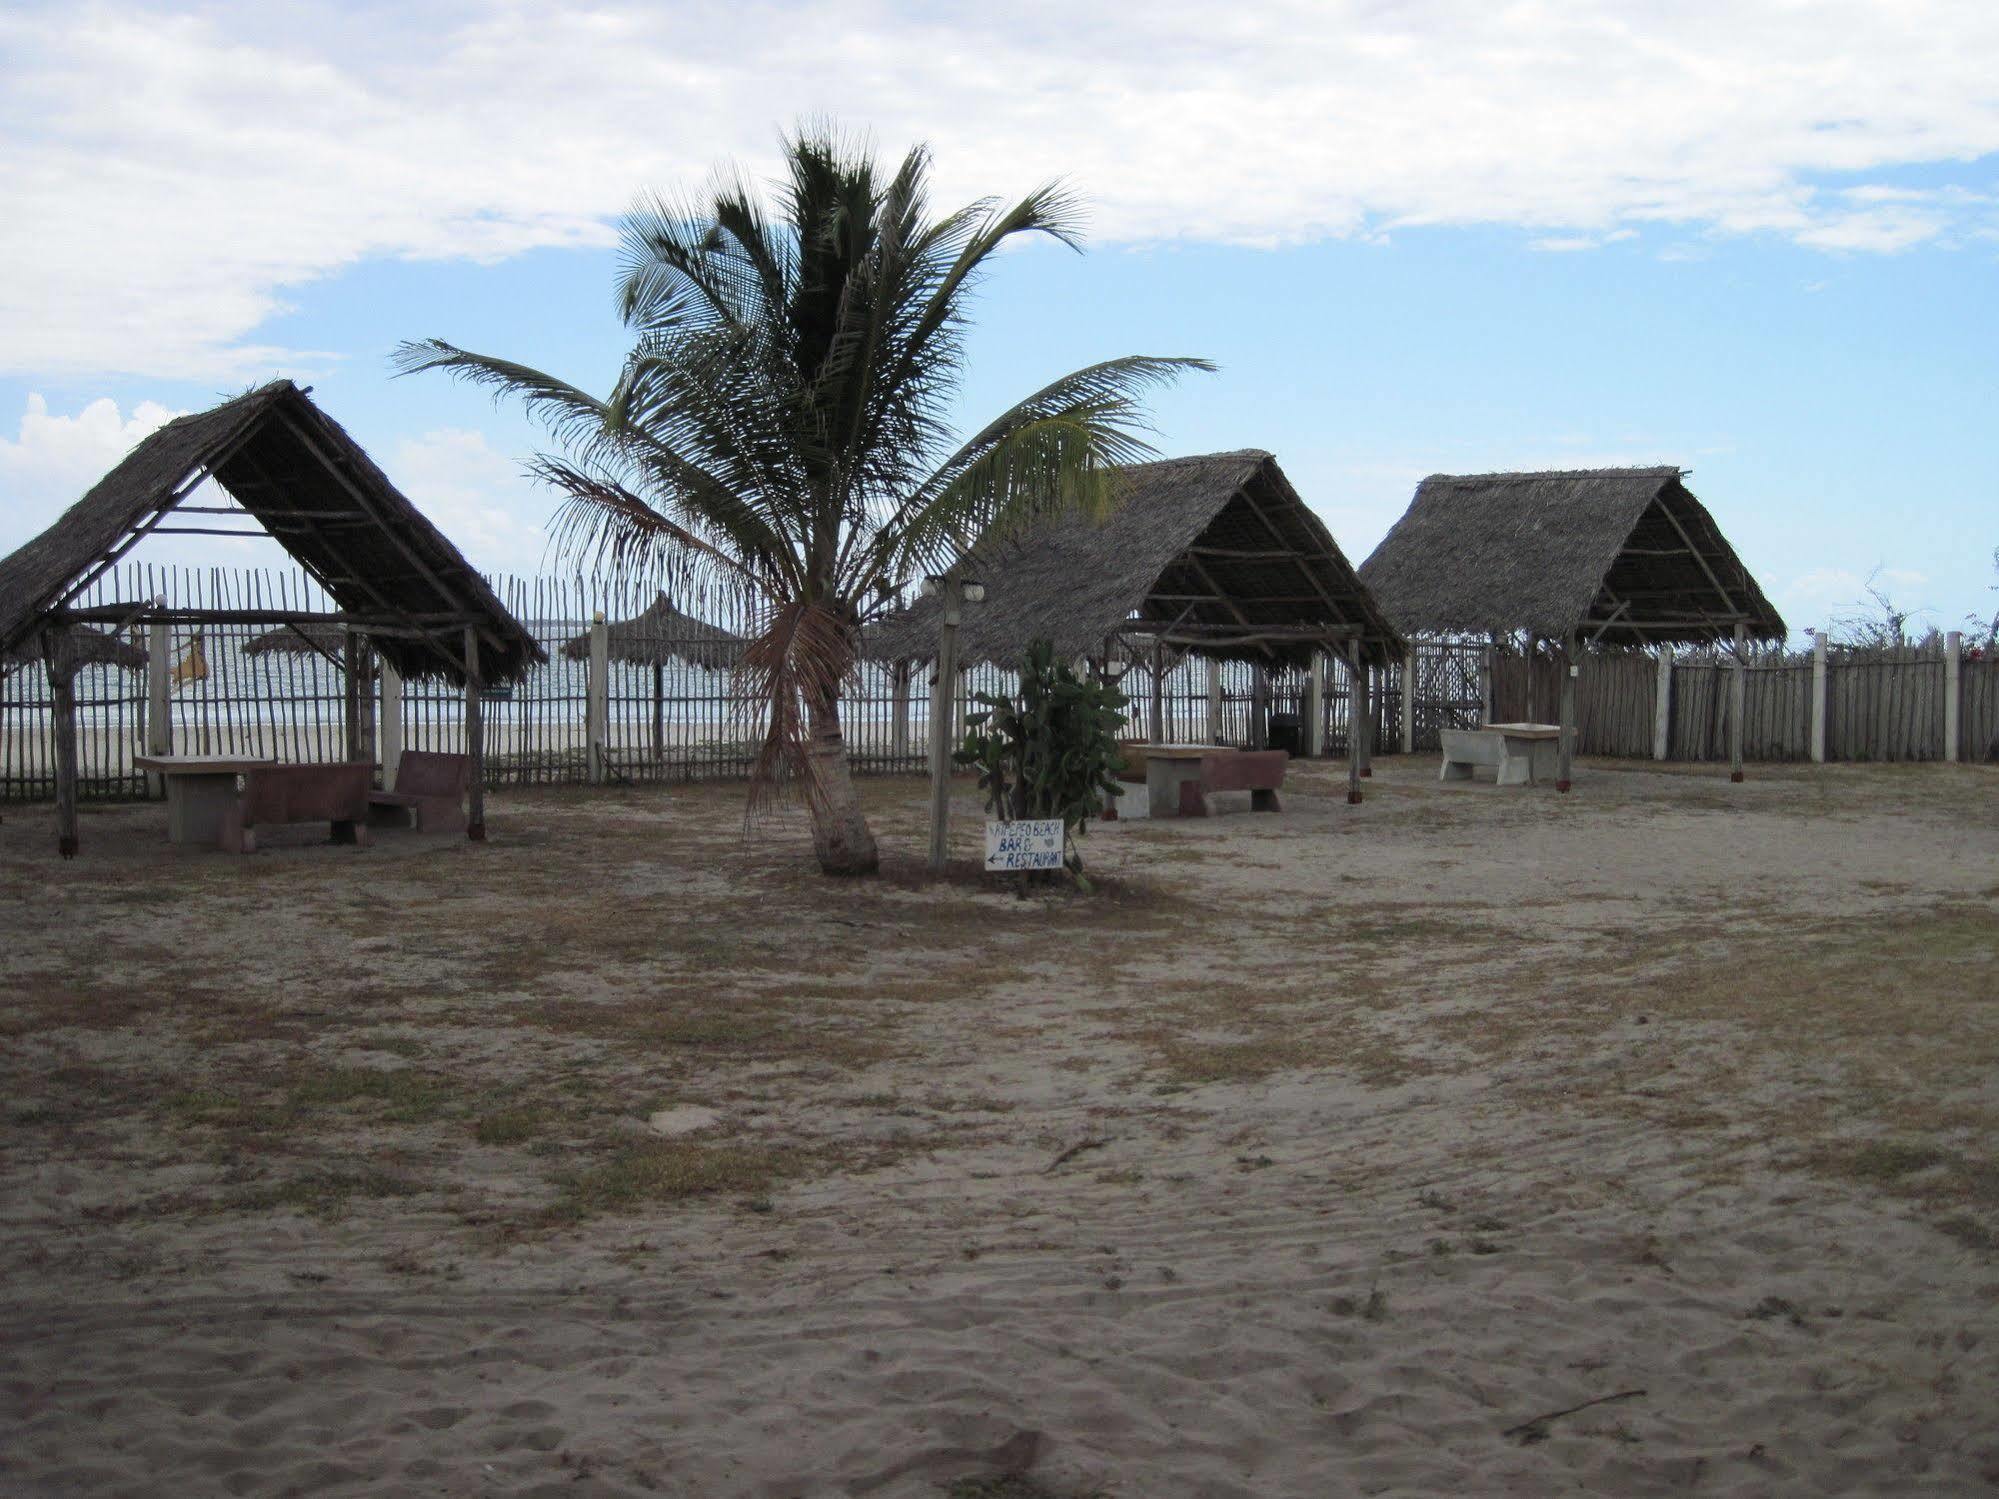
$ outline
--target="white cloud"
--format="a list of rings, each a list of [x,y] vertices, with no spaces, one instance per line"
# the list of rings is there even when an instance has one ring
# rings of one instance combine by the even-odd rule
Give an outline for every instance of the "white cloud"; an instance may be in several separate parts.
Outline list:
[[[139,403],[128,418],[110,398],[93,399],[74,415],[52,414],[43,395],[30,393],[14,439],[0,437],[0,556],[8,553],[44,529],[144,437],[178,414],[151,400]]]
[[[398,487],[480,570],[532,574],[543,570],[547,538],[541,523],[550,513],[554,502],[547,490],[534,487],[523,475],[518,462],[492,448],[482,432],[444,427],[398,443],[387,466]]]
[[[1999,152],[1999,99],[1990,86],[1999,10],[1984,0],[1710,0],[1488,5],[1482,0],[1273,0],[1225,9],[1185,0],[1135,7],[1083,0],[979,8],[900,9],[881,0],[799,5],[553,7],[514,3],[349,7],[305,1],[160,14],[118,4],[13,7],[0,16],[0,369],[26,373],[120,370],[182,378],[244,378],[296,357],[254,337],[291,288],[373,256],[501,257],[535,246],[606,242],[609,221],[640,187],[689,183],[724,156],[768,166],[776,129],[815,111],[869,127],[885,146],[929,138],[952,199],[1069,174],[1097,205],[1099,241],[1216,240],[1259,245],[1447,222],[1518,224],[1560,249],[1659,222],[1702,234],[1770,231],[1832,250],[1883,251],[1991,230],[1993,209],[1977,195],[1883,187],[1816,193],[1810,180]]]

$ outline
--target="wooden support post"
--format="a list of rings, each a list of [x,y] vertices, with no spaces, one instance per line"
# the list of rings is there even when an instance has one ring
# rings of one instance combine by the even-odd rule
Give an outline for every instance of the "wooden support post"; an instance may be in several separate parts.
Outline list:
[[[75,659],[68,630],[47,630],[42,637],[44,662],[52,692],[52,708],[55,745],[56,795],[59,855],[66,860],[74,857],[79,850],[77,797],[78,793],[78,770],[74,681]]]
[[[594,612],[589,637],[589,650],[586,680],[586,717],[587,777],[590,784],[602,784],[605,778],[605,755],[608,720],[608,631],[604,613],[600,608]]]
[[[651,734],[652,758],[656,764],[664,761],[665,730],[664,719],[664,661],[655,661],[652,666],[653,688]]]
[[[1822,627],[1815,633],[1812,660],[1810,715],[1810,758],[1815,763],[1825,763],[1827,750],[1828,627]]]
[[[1961,718],[1961,632],[1951,630],[1945,636],[1944,760],[1950,764],[1960,760]]]
[[[1498,641],[1496,633],[1491,635],[1481,653],[1479,670],[1480,706],[1480,725],[1492,723],[1494,694],[1493,681]]]
[[[378,730],[382,780],[385,788],[394,788],[404,747],[403,704],[403,680],[393,665],[384,658],[379,665],[379,687]]]
[[[1739,622],[1734,626],[1732,664],[1730,683],[1730,736],[1731,783],[1741,783],[1744,778],[1743,764],[1745,731],[1747,623]]]
[[[1149,740],[1156,745],[1165,742],[1164,717],[1163,654],[1163,644],[1155,634],[1152,643],[1150,666]]]
[[[1207,724],[1206,741],[1211,744],[1221,744],[1223,735],[1223,690],[1221,661],[1212,658],[1207,661]]]
[[[912,663],[906,660],[895,662],[892,669],[892,706],[891,749],[892,757],[899,762],[907,757],[910,751],[912,708]]]
[[[962,613],[962,584],[955,575],[946,575],[942,585],[943,601],[936,680],[933,691],[930,729],[931,822],[928,867],[934,873],[944,871],[948,857],[948,829],[951,744],[954,738],[957,688],[957,635]]]
[[[1315,651],[1311,661],[1304,711],[1305,721],[1301,738],[1301,750],[1309,758],[1318,758],[1324,755],[1324,713],[1327,658],[1323,652]]]
[[[1659,650],[1655,691],[1653,737],[1653,757],[1656,762],[1669,759],[1672,710],[1673,651],[1671,645],[1662,645]]]
[[[362,743],[362,650],[360,638],[353,629],[342,631],[343,758],[351,762],[364,758]]]
[[[1371,759],[1374,721],[1372,679],[1371,670],[1356,645],[1354,659],[1355,665],[1350,696],[1350,740],[1358,749],[1358,775],[1363,778],[1370,778],[1372,773]]]
[[[1577,733],[1577,682],[1579,670],[1580,635],[1572,634],[1567,637],[1562,655],[1559,689],[1559,724],[1560,728],[1557,785],[1558,792],[1567,793],[1571,788]]]
[[[168,755],[172,753],[173,736],[170,695],[172,663],[171,626],[165,622],[156,622],[149,626],[148,637],[146,749],[150,755]],[[148,797],[163,797],[165,793],[165,778],[157,772],[149,772],[146,777]],[[165,607],[166,597],[162,594],[153,600],[157,607]]]
[[[1356,709],[1364,693],[1365,669],[1358,644],[1350,647],[1346,656],[1349,678],[1348,704],[1349,708],[1348,801],[1350,805],[1360,804],[1362,799],[1360,778],[1367,773],[1363,766],[1367,756],[1366,714]]]
[[[1268,670],[1258,663],[1253,669],[1251,712],[1248,734],[1249,747],[1255,751],[1268,748],[1268,731],[1272,692]]]
[[[479,638],[475,626],[464,630],[465,704],[464,712],[467,752],[470,758],[470,775],[467,835],[471,841],[484,841],[486,836],[483,814],[485,777],[482,685]]]
[[[1412,645],[1407,649],[1402,662],[1400,747],[1404,755],[1414,754],[1415,746],[1415,715],[1418,668],[1418,650]]]

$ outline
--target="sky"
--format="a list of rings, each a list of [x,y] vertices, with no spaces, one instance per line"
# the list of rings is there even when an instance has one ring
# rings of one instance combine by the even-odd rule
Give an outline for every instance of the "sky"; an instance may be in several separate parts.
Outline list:
[[[894,153],[928,142],[940,207],[1064,178],[1092,209],[1085,255],[1047,243],[1004,256],[981,294],[961,412],[968,429],[1070,367],[1126,353],[1206,355],[1223,367],[1158,399],[1156,445],[1165,454],[1268,448],[1356,563],[1375,546],[1427,473],[1678,463],[1795,631],[1857,610],[1870,583],[1940,629],[1999,609],[1999,7],[1988,0],[1681,0],[1670,3],[1414,0],[916,5],[369,3],[150,6],[12,1],[0,16],[0,553],[36,534],[137,440],[164,420],[280,374],[299,381],[482,568],[526,573],[563,567],[543,531],[554,502],[521,474],[540,437],[517,413],[439,375],[392,379],[387,357],[400,339],[437,336],[608,391],[627,341],[612,309],[617,216],[643,191],[698,192],[725,163],[768,177],[786,127],[828,117]],[[268,543],[150,541],[148,556],[230,565],[270,560]]]

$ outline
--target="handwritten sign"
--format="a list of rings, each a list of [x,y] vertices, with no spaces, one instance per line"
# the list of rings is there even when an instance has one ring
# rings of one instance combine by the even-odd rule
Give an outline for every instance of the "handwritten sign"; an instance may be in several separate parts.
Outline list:
[[[986,845],[985,870],[992,871],[1055,870],[1063,867],[1064,825],[1061,819],[986,822]]]

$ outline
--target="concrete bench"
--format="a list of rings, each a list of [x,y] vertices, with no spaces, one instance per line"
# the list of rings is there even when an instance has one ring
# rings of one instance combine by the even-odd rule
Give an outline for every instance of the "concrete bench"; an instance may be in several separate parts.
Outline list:
[[[1555,777],[1560,731],[1559,726],[1521,723],[1488,725],[1476,730],[1441,730],[1443,760],[1439,781],[1472,780],[1475,768],[1493,768],[1498,785],[1520,785]]]
[[[328,821],[333,842],[368,845],[368,795],[375,768],[369,761],[261,766],[243,772],[243,786],[234,803],[223,811],[219,845],[226,851],[246,854],[256,851],[256,827]]]
[[[1208,746],[1147,746],[1146,756],[1149,811],[1151,816],[1210,816],[1212,810],[1206,797],[1215,791],[1250,790],[1253,811],[1274,812],[1280,810],[1278,797],[1289,756],[1282,750],[1244,751]]]
[[[467,824],[462,801],[470,781],[470,756],[463,754],[405,750],[398,763],[393,788],[368,793],[368,821],[375,826],[413,827],[418,833],[463,832]]]

